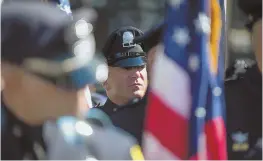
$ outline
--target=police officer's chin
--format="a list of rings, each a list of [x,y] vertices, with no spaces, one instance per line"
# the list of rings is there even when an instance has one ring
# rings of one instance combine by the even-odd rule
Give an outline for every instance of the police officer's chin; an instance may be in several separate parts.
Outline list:
[[[133,91],[133,98],[140,99],[142,99],[144,97],[145,93],[145,91],[141,90],[135,90],[137,91]]]
[[[134,98],[142,99],[144,96],[146,92],[146,87],[144,83],[139,83],[137,84],[136,84],[132,86],[129,87],[131,91]]]

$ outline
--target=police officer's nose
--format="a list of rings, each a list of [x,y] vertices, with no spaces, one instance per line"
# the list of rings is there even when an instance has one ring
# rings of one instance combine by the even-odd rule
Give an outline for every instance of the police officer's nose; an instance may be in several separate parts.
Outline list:
[[[138,78],[141,77],[141,70],[136,70],[134,74],[134,77]]]
[[[126,70],[129,70],[130,74],[130,77],[134,78],[138,78],[141,77],[141,71],[142,71],[144,67],[138,66],[140,67],[130,67]]]

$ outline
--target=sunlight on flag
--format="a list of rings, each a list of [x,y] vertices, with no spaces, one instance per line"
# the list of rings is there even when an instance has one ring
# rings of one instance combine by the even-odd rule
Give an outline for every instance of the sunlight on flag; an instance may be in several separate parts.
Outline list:
[[[188,159],[200,160],[204,159],[209,160],[226,160],[226,137],[224,115],[225,105],[222,101],[224,96],[223,79],[224,62],[223,56],[224,28],[225,20],[224,0],[170,0],[168,6],[166,18],[167,27],[163,35],[163,44],[164,50],[157,53],[156,61],[153,68],[153,77],[151,81],[151,89],[149,99],[145,125],[143,144],[145,159],[158,159],[156,160],[168,159],[172,160],[179,159],[183,160]]]

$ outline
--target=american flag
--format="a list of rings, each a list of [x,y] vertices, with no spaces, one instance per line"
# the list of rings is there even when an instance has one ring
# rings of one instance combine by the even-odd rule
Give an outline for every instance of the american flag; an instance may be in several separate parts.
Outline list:
[[[224,0],[169,0],[168,5],[166,19],[167,27],[164,32],[163,45],[160,46],[153,69],[153,73],[145,126],[143,147],[145,158],[148,159],[162,160],[167,159],[172,160],[176,159],[213,160],[223,160],[227,159],[226,148],[226,138],[224,112],[225,108],[224,101],[223,75],[224,67],[223,59],[224,11]]]

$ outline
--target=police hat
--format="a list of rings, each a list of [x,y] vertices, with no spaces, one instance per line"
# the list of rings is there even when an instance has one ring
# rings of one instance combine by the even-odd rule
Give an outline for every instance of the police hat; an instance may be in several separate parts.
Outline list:
[[[2,6],[1,17],[1,47],[2,61],[8,62],[8,63],[20,66],[27,71],[42,76],[48,80],[53,81],[55,80],[68,82],[72,88],[82,88],[88,84],[95,81],[95,72],[91,70],[90,64],[88,61],[87,57],[72,52],[72,46],[66,40],[66,33],[68,32],[69,28],[75,26],[76,23],[63,11],[59,10],[55,5],[49,4],[45,4],[38,1],[32,2],[17,2],[7,3]],[[84,45],[91,47],[94,45],[88,44]],[[80,45],[81,41],[77,41]],[[67,80],[63,79],[67,77]]]
[[[246,14],[248,18],[247,26],[250,30],[251,29],[254,23],[258,20],[262,18],[262,0],[238,0],[238,5],[241,10]]]
[[[160,24],[151,29],[143,35],[135,38],[134,41],[136,43],[142,43],[143,45],[143,49],[147,52],[153,47],[157,45],[162,39],[163,32],[165,28],[166,24],[165,23],[161,23],[163,24]]]
[[[146,64],[146,54],[143,49],[140,43],[135,43],[133,42],[134,38],[143,35],[143,32],[136,28],[129,26],[127,27],[122,27],[116,30],[111,34],[107,40],[105,45],[102,50],[103,53],[106,59],[109,66],[124,67],[129,67],[142,66]]]

